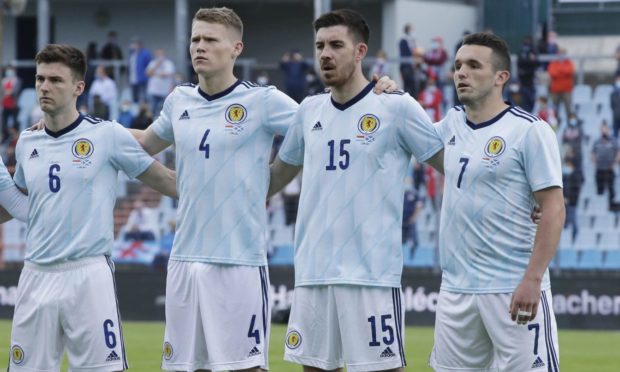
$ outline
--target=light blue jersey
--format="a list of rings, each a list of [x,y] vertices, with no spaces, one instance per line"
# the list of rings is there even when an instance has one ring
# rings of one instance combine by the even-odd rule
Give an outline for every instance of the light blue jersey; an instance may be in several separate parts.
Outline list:
[[[295,285],[353,284],[367,286],[400,287],[403,262],[401,236],[405,178],[412,154],[420,161],[425,161],[441,149],[442,144],[424,110],[412,97],[401,92],[377,95],[372,93],[372,82],[362,92],[345,104],[339,104],[333,101],[330,94],[321,94],[307,98],[302,104],[280,150],[279,157],[286,163],[303,167],[302,187],[295,236]]]
[[[3,162],[2,158],[0,158],[0,191],[3,191],[8,189],[14,187],[14,182],[7,169]]]
[[[14,182],[21,188],[27,190],[30,203],[25,260],[39,264],[53,264],[93,256],[110,255],[113,241],[113,209],[116,197],[117,174],[120,169],[133,179],[143,173],[153,161],[128,131],[119,124],[80,115],[76,121],[59,132],[26,130],[20,135],[16,149],[17,164]]]
[[[269,182],[269,161],[274,134],[284,135],[298,106],[293,100],[273,87],[258,86],[252,83],[238,81],[228,89],[216,95],[210,96],[194,85],[178,86],[166,99],[161,115],[153,125],[154,132],[162,139],[175,144],[176,154],[177,188],[180,196],[177,214],[177,228],[170,258],[174,260],[257,266],[266,265],[267,226],[266,198]]]
[[[466,293],[511,293],[521,281],[528,265],[532,252],[536,226],[531,220],[530,214],[535,203],[533,192],[556,186],[562,187],[560,153],[554,132],[547,123],[517,107],[511,106],[490,121],[476,125],[469,123],[462,105],[448,111],[446,117],[435,126],[445,145],[444,165],[446,173],[439,234],[440,260],[443,272],[441,289],[449,292]],[[547,271],[542,282],[542,291],[551,287]]]

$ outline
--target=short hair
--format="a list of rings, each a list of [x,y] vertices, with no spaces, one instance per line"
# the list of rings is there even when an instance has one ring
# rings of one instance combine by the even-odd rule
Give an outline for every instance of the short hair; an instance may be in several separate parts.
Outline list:
[[[509,50],[507,43],[500,37],[494,34],[482,32],[467,35],[463,39],[463,45],[478,45],[488,47],[492,50],[492,55],[494,58],[494,66],[497,71],[504,70],[510,72],[511,62]]]
[[[367,44],[369,40],[370,31],[366,21],[360,13],[349,9],[341,9],[333,11],[324,14],[314,21],[313,25],[316,33],[321,28],[336,26],[341,25],[346,26],[356,41]]]
[[[36,64],[45,63],[60,63],[68,67],[76,80],[83,81],[84,79],[87,66],[86,58],[83,52],[79,49],[69,45],[61,44],[49,44],[39,51],[35,57]]]
[[[210,23],[217,23],[233,29],[239,33],[242,39],[243,33],[243,23],[241,19],[234,10],[226,7],[214,7],[210,8],[200,8],[195,14],[192,22],[198,21],[202,21]]]

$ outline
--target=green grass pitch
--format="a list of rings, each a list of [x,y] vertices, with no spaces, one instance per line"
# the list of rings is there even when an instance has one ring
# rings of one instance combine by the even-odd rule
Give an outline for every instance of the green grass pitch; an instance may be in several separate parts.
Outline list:
[[[560,353],[561,371],[566,372],[581,372],[585,371],[602,372],[616,372],[620,370],[620,332],[615,331],[583,331],[561,330],[559,335],[560,341]],[[164,326],[162,322],[124,322],[124,332],[127,352],[131,372],[153,372],[160,371],[161,346]],[[432,327],[406,327],[406,355],[408,363],[407,371],[432,371],[426,364],[427,359],[432,347],[433,339]],[[286,329],[284,325],[273,325],[270,346],[270,372],[278,372],[301,371],[301,367],[283,361],[283,344]],[[10,333],[10,322],[6,320],[0,320],[0,370],[8,364]],[[68,370],[65,363],[61,371]]]

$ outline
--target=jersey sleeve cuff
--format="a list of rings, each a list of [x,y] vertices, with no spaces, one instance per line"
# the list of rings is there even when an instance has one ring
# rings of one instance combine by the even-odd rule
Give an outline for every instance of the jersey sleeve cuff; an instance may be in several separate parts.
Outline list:
[[[443,143],[440,143],[431,150],[428,151],[418,158],[419,157],[415,157],[418,162],[425,162],[444,148]]]
[[[536,184],[532,186],[532,191],[535,192],[543,190],[548,188],[555,187],[563,188],[563,186],[561,182],[553,181],[554,180],[550,180],[545,182]]]
[[[287,155],[280,155],[279,153],[278,157],[284,162],[290,165],[297,166],[301,166],[303,165],[303,161],[299,162],[300,161],[296,161],[291,158],[286,156]]]

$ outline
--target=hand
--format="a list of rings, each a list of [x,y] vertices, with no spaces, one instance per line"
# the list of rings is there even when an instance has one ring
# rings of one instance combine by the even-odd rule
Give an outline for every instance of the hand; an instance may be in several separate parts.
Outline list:
[[[532,216],[530,216],[533,223],[537,224],[540,222],[542,215],[541,211],[539,206],[535,206],[532,210],[531,215]]]
[[[380,78],[375,74],[373,74],[372,80],[376,82],[376,84],[373,90],[375,94],[380,94],[384,92],[390,93],[393,92],[399,88],[395,81],[391,80],[388,76],[384,76]]]
[[[40,119],[37,123],[33,124],[30,128],[27,129],[30,131],[39,131],[44,129],[45,127],[45,123],[43,119]]]
[[[524,278],[512,295],[509,311],[512,320],[517,322],[517,324],[523,325],[532,320],[536,317],[541,294],[541,284],[539,280],[535,280]]]

